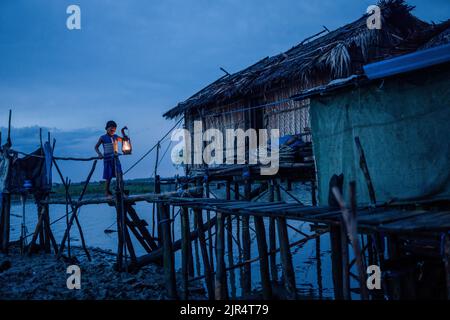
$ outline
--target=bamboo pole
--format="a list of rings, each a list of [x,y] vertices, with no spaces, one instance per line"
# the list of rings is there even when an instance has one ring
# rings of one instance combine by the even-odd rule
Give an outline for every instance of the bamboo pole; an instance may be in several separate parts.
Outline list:
[[[134,223],[127,217],[125,217],[125,222],[129,229],[133,234],[138,241],[147,253],[153,252],[152,251],[152,250],[147,243],[140,233],[138,232]]]
[[[199,243],[202,255],[204,269],[206,285],[209,299],[214,301],[214,293],[213,284],[212,271],[209,262],[204,231],[203,229],[203,225],[202,210],[195,208],[194,211],[194,219],[197,224]]]
[[[148,246],[151,250],[155,250],[158,247],[156,243],[150,233],[146,227],[146,223],[145,221],[140,219],[136,211],[131,203],[126,203],[124,207],[126,212],[129,216],[131,220],[130,222],[134,224],[136,228],[140,233],[141,237],[145,240]]]
[[[286,219],[281,217],[276,217],[280,246],[280,255],[282,264],[285,287],[291,299],[296,299],[297,295],[296,293],[296,289],[295,274],[292,262],[292,258],[290,250]]]
[[[341,250],[342,260],[343,292],[343,299],[346,300],[351,300],[350,285],[350,276],[349,257],[348,242],[347,233],[346,233],[343,220],[341,218],[341,225],[340,229],[341,235],[340,240],[341,238]]]
[[[317,282],[319,298],[320,299],[324,298],[323,297],[323,289],[322,274],[322,270],[321,251],[321,241],[320,237],[317,237],[315,241],[316,257],[316,264]]]
[[[269,250],[273,252],[276,248],[276,235],[275,222],[275,218],[271,217],[269,219]],[[278,274],[276,262],[276,254],[274,254],[270,256],[270,265],[271,277],[273,282],[277,282],[278,280]],[[272,180],[269,186],[269,202],[274,202],[274,184]]]
[[[450,300],[450,235],[447,233],[444,238],[444,260],[445,272],[446,280],[447,296],[447,300]]]
[[[226,219],[227,219],[227,238],[228,260],[228,267],[232,267],[234,265],[233,244],[233,234],[232,217],[231,215],[227,215]],[[235,298],[236,296],[235,276],[235,272],[234,269],[230,271],[230,292],[231,298]],[[231,181],[227,179],[226,184],[226,200],[231,200]]]
[[[214,270],[214,255],[213,244],[212,231],[210,227],[207,231],[208,237],[208,246],[210,262],[211,269]],[[205,196],[206,198],[210,198],[210,187],[209,180],[206,180],[205,185]],[[207,223],[210,223],[211,219],[211,214],[210,210],[206,210],[207,219]]]
[[[189,267],[189,244],[191,240],[190,237],[189,226],[190,228],[189,219],[189,210],[186,206],[181,208],[180,218],[182,243],[181,247],[182,253],[182,266],[183,288],[183,294],[182,298],[187,301],[189,293],[188,291]]]
[[[343,284],[342,265],[341,242],[341,230],[340,232],[341,227],[337,225],[331,225],[330,228],[330,240],[332,267],[332,275],[334,292],[334,296],[335,300],[343,300]]]
[[[296,241],[289,244],[289,247],[302,246],[310,240],[315,239],[320,236],[326,232],[316,232],[316,233],[308,237],[306,237]],[[246,264],[250,264],[254,262],[256,262],[260,260],[260,256],[253,258],[234,265],[232,268],[228,267],[225,269],[228,271],[238,268]],[[204,276],[198,276],[200,277],[193,278],[188,281],[197,281],[206,277]],[[280,248],[277,249],[273,251],[269,251],[268,254],[270,256],[280,251]]]
[[[10,218],[11,198],[11,194],[9,193],[5,193],[2,195],[3,205],[3,212],[4,216],[3,227],[3,252],[8,254],[9,250],[10,230]]]
[[[317,186],[316,181],[314,178],[311,182],[311,198],[312,206],[317,206],[317,199],[316,192]]]
[[[269,261],[268,262],[267,248],[265,228],[263,218],[259,216],[254,216],[254,221],[256,233],[257,243],[260,262],[260,273],[261,281],[263,292],[263,299],[267,300],[271,299],[272,295],[272,290],[270,282]]]
[[[70,241],[71,241],[70,237],[69,218],[69,190],[71,183],[71,182],[66,176],[65,193],[66,203],[65,207],[66,211],[66,229],[68,233],[67,240],[68,257],[71,258],[71,245]]]
[[[350,181],[350,192],[351,214],[347,214],[347,230],[350,230],[351,237],[351,241],[355,256],[357,268],[358,268],[358,274],[360,286],[361,296],[362,300],[369,300],[369,295],[367,290],[366,281],[366,272],[363,261],[362,256],[362,252],[358,238],[357,229],[357,210],[356,189],[356,185],[355,181]]]
[[[117,229],[118,245],[117,254],[116,265],[117,271],[122,271],[123,269],[124,244],[124,236],[123,229],[124,229],[122,225],[123,224],[121,208],[120,204],[122,200],[121,199],[122,195],[120,192],[116,192],[116,221]]]
[[[216,270],[215,293],[215,298],[218,300],[226,300],[228,297],[227,282],[225,262],[224,255],[225,257],[225,247],[224,222],[225,218],[223,213],[217,211],[216,217],[217,221],[216,228]]]
[[[65,243],[74,220],[77,219],[78,207],[76,206],[72,206],[72,214],[69,220],[69,225],[64,234],[61,242],[60,247],[57,258],[59,259],[64,251]],[[96,167],[97,161],[94,161],[92,165],[91,169],[84,184],[82,191],[79,196],[78,202],[80,202],[83,198],[87,189],[87,187],[94,172]],[[62,183],[66,184],[65,183],[63,176],[54,158],[52,160],[55,167],[57,171],[60,176]],[[90,256],[86,246],[84,245],[83,247],[89,259],[90,259]],[[81,238],[82,233],[81,227],[78,223],[79,227],[80,235]],[[70,194],[69,199],[71,202]],[[84,242],[82,240],[82,245]]]
[[[350,184],[350,196],[351,208],[352,212],[350,213],[346,206],[342,196],[338,188],[334,187],[332,190],[337,201],[341,209],[342,213],[343,228],[341,229],[346,229],[348,231],[343,236],[347,240],[347,233],[353,248],[355,256],[356,264],[358,268],[361,296],[362,300],[368,300],[369,296],[368,295],[365,278],[365,272],[361,255],[362,255],[357,233],[356,209],[357,205],[356,198],[356,184],[353,180]],[[348,261],[348,253],[347,255],[347,263]],[[345,289],[345,282],[344,284],[344,291]]]
[[[160,203],[159,202],[158,207],[159,224],[161,225],[162,239],[164,272],[169,298],[173,299],[177,299],[178,295],[177,294],[174,261],[174,255],[172,245],[171,233],[170,224],[170,207],[168,204]]]
[[[193,241],[191,237],[191,232],[189,232],[188,251],[188,256],[189,260],[188,261],[188,272],[189,276],[193,277],[195,275],[194,272],[194,264],[193,245],[192,243]],[[188,231],[190,230],[191,222],[190,215],[191,217],[191,211],[188,207],[187,209],[188,222],[187,227]]]
[[[251,242],[250,231],[250,223],[249,216],[242,216],[242,232],[243,254],[243,260],[245,261],[250,259]],[[243,266],[242,282],[243,296],[247,296],[251,294],[251,268],[249,264]],[[250,180],[246,180],[244,185],[245,189],[245,200],[250,201],[251,184]]]

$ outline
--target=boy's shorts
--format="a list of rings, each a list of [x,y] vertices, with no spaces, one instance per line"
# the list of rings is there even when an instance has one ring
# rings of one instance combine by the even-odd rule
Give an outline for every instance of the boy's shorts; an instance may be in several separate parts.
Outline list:
[[[104,163],[103,178],[104,179],[108,181],[116,177],[116,171],[114,168],[114,162],[116,162],[116,165],[117,173],[121,173],[122,171],[121,165],[119,160],[114,161],[114,159],[104,159]]]

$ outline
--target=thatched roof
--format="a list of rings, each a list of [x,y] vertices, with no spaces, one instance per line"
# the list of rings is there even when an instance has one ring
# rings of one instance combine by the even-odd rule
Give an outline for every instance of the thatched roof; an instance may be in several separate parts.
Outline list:
[[[425,45],[421,47],[421,49],[425,49],[442,45],[450,43],[450,20],[447,20],[447,22],[445,22],[446,28],[435,36],[430,39]]]
[[[327,83],[331,80],[361,73],[364,64],[384,59],[392,55],[392,49],[397,47],[419,31],[430,28],[429,24],[422,21],[411,14],[413,7],[408,5],[402,0],[383,0],[379,3],[382,15],[382,30],[369,30],[366,24],[367,14],[357,20],[312,41],[300,44],[281,54],[263,59],[251,66],[236,73],[222,77],[164,114],[165,118],[173,118],[192,108],[200,108],[208,106],[222,104],[267,90],[281,87],[286,84],[297,83],[305,89],[321,83]],[[407,50],[416,50],[417,48],[407,48]]]

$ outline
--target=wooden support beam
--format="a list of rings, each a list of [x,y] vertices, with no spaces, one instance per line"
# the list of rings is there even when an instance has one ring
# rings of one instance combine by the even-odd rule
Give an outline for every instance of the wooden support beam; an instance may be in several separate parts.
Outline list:
[[[366,272],[363,263],[362,255],[357,230],[357,215],[356,184],[353,180],[350,184],[350,191],[351,213],[348,209],[340,192],[339,188],[333,186],[332,191],[334,196],[340,207],[342,213],[341,222],[343,253],[344,287],[344,299],[351,299],[350,290],[350,282],[349,275],[346,274],[351,272],[350,271],[348,248],[348,244],[347,239],[349,238],[354,252],[356,264],[358,269],[361,295],[362,300],[367,300],[369,298],[366,285]]]
[[[242,216],[242,230],[243,260],[245,261],[251,259],[251,244],[250,229],[250,225],[249,216]],[[251,296],[251,267],[249,264],[245,264],[242,269],[242,284],[243,296]],[[250,201],[251,184],[250,180],[246,180],[244,187],[245,187],[245,193],[246,200]]]
[[[131,232],[132,232],[134,236],[138,241],[147,253],[153,252],[152,251],[152,250],[147,243],[140,233],[138,231],[136,228],[136,225],[132,222],[130,220],[127,216],[125,221],[126,223],[126,224]]]
[[[273,253],[276,249],[276,229],[275,218],[271,217],[270,219],[269,217],[269,250]],[[270,268],[272,281],[275,283],[278,282],[278,272],[276,262],[276,255],[275,253],[272,255],[270,255]],[[274,186],[273,181],[272,181],[269,186],[269,202],[274,202]]]
[[[157,262],[160,261],[163,255],[163,251],[162,248],[157,248],[159,249],[154,250],[150,253],[146,255],[139,257],[136,266],[137,268],[142,267],[151,263]],[[196,226],[197,223],[194,216],[194,224],[196,229],[190,233],[190,237],[192,241],[197,240],[199,235],[198,230]],[[182,241],[178,240],[173,243],[173,250],[174,252],[181,249]],[[211,218],[211,225],[205,224],[204,223],[203,230],[205,230],[216,223],[216,217]],[[199,270],[199,264],[196,269]],[[196,258],[196,260],[200,260],[198,259]]]
[[[196,221],[198,233],[199,243],[202,255],[206,284],[208,295],[209,300],[214,300],[214,294],[213,283],[212,272],[209,261],[208,256],[204,231],[203,226],[202,210],[195,208],[194,211],[194,220]]]
[[[260,274],[263,293],[263,299],[268,300],[272,298],[272,290],[270,280],[269,264],[267,250],[266,235],[264,221],[262,217],[256,216],[255,215],[254,219],[259,257],[260,261],[259,266],[260,264]]]
[[[136,254],[134,249],[133,244],[130,237],[128,229],[125,224],[124,230],[125,236],[126,245],[131,258],[131,265],[132,265],[136,264],[137,260]]]
[[[321,241],[320,237],[321,236],[317,237],[315,241],[316,261],[316,265],[317,283],[319,299],[322,300],[323,296],[323,290],[322,271],[321,251]]]
[[[343,221],[341,221],[341,226],[340,230],[341,234],[341,238],[340,236],[341,241],[340,245],[341,245],[342,267],[342,271],[343,283],[342,281],[343,287],[343,299],[346,300],[351,300],[350,283],[349,257],[348,240]]]
[[[191,241],[190,236],[189,209],[186,207],[182,207],[180,215],[181,227],[181,231],[182,243],[181,247],[182,253],[182,266],[183,288],[183,293],[182,297],[184,300],[188,300],[189,291],[188,293],[189,266],[189,262],[190,258],[189,253],[189,244]]]
[[[450,300],[450,234],[446,233],[444,240],[444,262],[446,279],[447,297],[448,300]]]
[[[373,206],[377,205],[376,204],[376,199],[375,192],[371,178],[366,160],[364,151],[361,144],[359,137],[355,137],[355,143],[357,147],[360,157],[360,167],[363,172],[366,181],[370,199]]]
[[[332,275],[334,292],[334,296],[335,300],[342,300],[344,295],[343,294],[343,280],[342,269],[341,236],[341,230],[340,226],[336,225],[332,225],[330,228],[330,241],[332,265]]]
[[[312,206],[317,206],[317,198],[316,193],[317,187],[316,180],[314,179],[312,180],[311,181],[311,196]]]
[[[29,246],[28,253],[30,255],[32,254],[34,247],[36,243],[37,238],[39,234],[40,229],[43,222],[44,216],[43,212],[42,211],[38,213],[38,220],[36,225],[35,230],[33,234],[32,239]]]
[[[176,283],[175,271],[174,262],[174,254],[172,246],[171,231],[170,226],[171,222],[170,217],[170,206],[163,203],[158,203],[158,221],[161,226],[162,238],[163,258],[164,272],[168,293],[169,298],[174,299],[178,298]]]
[[[189,257],[188,264],[188,272],[189,276],[193,277],[195,276],[194,269],[194,264],[193,245],[193,241],[191,235],[193,233],[189,232],[189,236],[188,247],[188,259]],[[190,231],[191,222],[190,221],[191,210],[188,207],[187,209],[188,221],[188,225],[187,227],[188,231]],[[176,247],[176,241],[174,244],[174,251]]]
[[[11,195],[8,193],[3,193],[1,197],[1,215],[2,219],[1,220],[2,238],[0,239],[1,243],[1,249],[3,253],[8,253],[9,242],[10,238],[10,217],[11,199]]]
[[[53,246],[53,247],[55,254],[58,254],[58,247],[55,239],[50,227],[50,220],[49,211],[49,207],[48,205],[44,205],[45,215],[45,221],[44,225],[45,229],[45,232],[49,241],[49,246],[50,247],[50,245]],[[48,247],[48,252],[50,252],[50,248],[49,249]]]
[[[84,251],[85,251],[88,258],[90,261],[90,256],[86,246],[84,242],[84,237],[82,231],[81,226],[78,221],[77,216],[79,207],[73,204],[72,200],[69,194],[68,194],[66,182],[58,165],[54,158],[52,158],[53,164],[57,171],[59,175],[62,182],[66,189],[66,194],[67,196],[66,201],[68,200],[70,201],[70,205],[72,209],[72,214],[68,222],[68,225],[66,229],[61,242],[59,251],[57,257],[59,259],[63,253],[66,241],[68,238],[69,233],[74,220],[77,219],[77,223],[80,233],[80,237],[82,237],[82,242]],[[78,203],[82,200],[86,192],[91,178],[95,170],[97,163],[97,159],[93,163],[91,168],[78,199]]]
[[[122,193],[120,192],[116,192],[115,196],[116,202],[115,209],[116,207],[116,221],[117,231],[118,245],[117,252],[116,267],[117,271],[122,271],[123,269],[124,248],[125,244],[124,242],[125,238],[124,231],[125,227],[124,229],[123,223],[126,221],[123,221],[123,209],[121,205],[122,199]]]
[[[224,226],[225,218],[223,213],[219,212],[216,215],[217,220],[216,229],[216,265],[215,298],[218,300],[225,300],[228,298],[227,279],[226,274],[225,259],[225,236],[224,234],[225,230]]]
[[[140,219],[136,211],[131,203],[125,203],[124,206],[126,211],[130,218],[132,223],[136,226],[136,228],[140,233],[141,237],[145,240],[148,246],[151,250],[154,250],[158,248],[158,246],[156,243],[148,230],[145,225],[145,221]]]
[[[296,299],[297,295],[296,291],[296,287],[295,274],[292,262],[292,258],[290,250],[286,219],[281,217],[276,217],[280,246],[280,255],[282,264],[285,286],[287,291],[290,296],[290,299]]]
[[[214,270],[214,256],[213,243],[212,230],[210,227],[207,231],[208,239],[208,246],[210,263],[211,269]],[[205,198],[210,198],[210,185],[208,179],[205,183],[205,189],[204,187],[205,193]],[[210,210],[206,210],[207,222],[208,223],[210,222],[211,218],[211,214]]]
[[[232,216],[227,214],[226,221],[226,237],[227,241],[228,261],[228,267],[234,266],[233,242],[233,233]],[[230,293],[232,300],[236,297],[235,274],[235,269],[230,270],[229,276],[230,280]],[[226,200],[231,201],[231,181],[227,179],[226,184]]]

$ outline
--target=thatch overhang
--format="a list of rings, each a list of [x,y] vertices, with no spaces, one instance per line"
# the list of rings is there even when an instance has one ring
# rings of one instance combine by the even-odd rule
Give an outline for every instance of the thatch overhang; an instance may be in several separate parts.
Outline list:
[[[414,7],[408,5],[402,0],[384,0],[379,3],[382,15],[382,30],[367,29],[367,14],[357,20],[309,42],[302,43],[281,54],[263,59],[251,66],[236,73],[222,77],[209,85],[167,112],[163,116],[167,118],[174,118],[192,109],[211,107],[252,96],[259,92],[274,89],[290,83],[300,83],[303,89],[314,87],[318,83],[327,83],[335,79],[344,78],[354,74],[362,74],[362,65],[385,59],[395,55],[414,51],[425,43],[419,42],[408,42],[408,46],[402,47],[406,40],[424,30],[430,30],[431,25],[419,19],[410,13]],[[430,40],[430,33],[426,34]],[[434,30],[436,33],[443,30]]]
[[[331,94],[335,92],[351,88],[365,85],[377,79],[384,79],[406,73],[423,70],[429,68],[450,63],[450,41],[445,41],[445,35],[449,34],[450,28],[445,30],[438,35],[427,42],[425,46],[414,52],[407,54],[398,56],[363,66],[364,74],[360,75],[353,75],[346,78],[338,79],[332,81],[327,84],[304,90],[297,94],[290,97],[295,101],[298,101]]]

